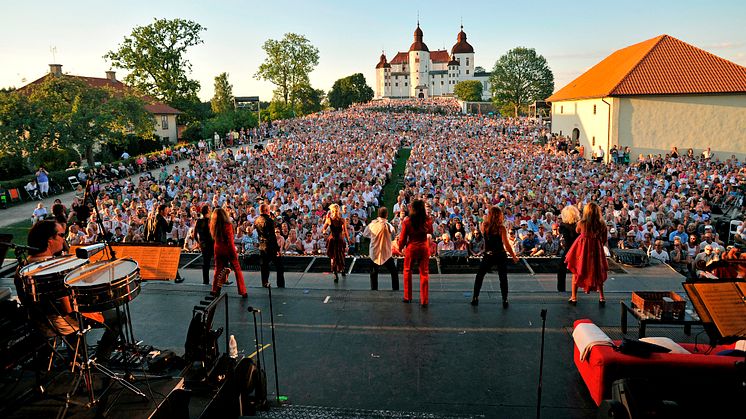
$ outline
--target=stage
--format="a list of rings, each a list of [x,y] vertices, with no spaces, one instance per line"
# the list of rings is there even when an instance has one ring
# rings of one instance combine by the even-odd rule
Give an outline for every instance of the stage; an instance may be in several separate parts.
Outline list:
[[[370,291],[368,274],[352,273],[335,285],[330,274],[322,272],[286,272],[286,289],[272,289],[280,395],[287,396],[289,407],[271,409],[264,417],[525,417],[535,415],[541,331],[540,309],[548,309],[542,404],[542,416],[554,418],[594,418],[597,410],[572,362],[571,324],[578,318],[590,318],[615,340],[621,338],[619,299],[629,299],[633,290],[681,290],[682,277],[663,264],[644,268],[617,267],[606,283],[608,306],[599,309],[596,295],[580,295],[577,308],[567,304],[568,293],[558,293],[553,273],[510,273],[510,308],[501,308],[496,273],[487,275],[478,307],[469,306],[474,274],[432,274],[430,285],[430,307],[423,309],[417,304],[418,291],[412,304],[403,304],[401,291],[392,293],[388,273],[379,275],[379,291]],[[152,281],[142,283],[142,292],[130,305],[135,337],[146,344],[182,355],[192,309],[211,289],[201,283],[201,270],[188,268],[180,270],[184,283]],[[247,271],[249,299],[240,299],[235,284],[225,287],[229,302],[229,333],[236,336],[240,353],[251,354],[255,348],[253,322],[247,307],[260,308],[263,320],[261,344],[271,344],[268,291],[260,286],[258,272]],[[701,328],[694,325],[691,337],[684,334],[683,328],[650,327],[648,336],[667,336],[681,342],[706,341]],[[47,417],[55,415],[49,401],[40,401],[4,414],[8,417]],[[270,399],[276,397],[272,345],[263,352]],[[128,404],[128,409],[114,409],[131,419],[144,417],[155,408],[154,400],[147,400],[140,410]],[[165,394],[179,381],[176,373],[172,379],[162,381],[158,393]],[[76,409],[74,417],[92,417],[90,409]],[[222,313],[217,313],[214,327],[224,327]],[[0,285],[12,286],[6,279]],[[419,289],[416,275],[414,290]]]

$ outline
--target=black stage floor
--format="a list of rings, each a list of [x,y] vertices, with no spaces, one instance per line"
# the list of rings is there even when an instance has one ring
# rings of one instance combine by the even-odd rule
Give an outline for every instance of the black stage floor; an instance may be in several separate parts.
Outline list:
[[[225,288],[229,303],[228,333],[235,335],[242,354],[255,352],[253,321],[246,307],[260,308],[263,322],[261,343],[271,345],[262,353],[267,369],[270,397],[276,397],[272,355],[276,351],[280,394],[287,397],[291,407],[269,410],[266,417],[467,417],[514,418],[534,416],[536,411],[541,335],[540,309],[548,309],[542,404],[542,416],[549,418],[596,418],[596,408],[572,362],[571,325],[576,318],[591,318],[614,339],[621,338],[619,299],[629,299],[633,290],[681,290],[682,277],[663,265],[641,269],[619,267],[607,280],[607,307],[599,308],[596,295],[581,295],[577,307],[567,305],[568,294],[555,292],[555,276],[550,274],[511,273],[510,308],[501,308],[496,274],[487,275],[478,307],[469,306],[473,274],[449,275],[433,274],[430,285],[430,306],[422,309],[417,303],[402,304],[402,293],[390,291],[388,274],[379,275],[380,291],[370,291],[367,274],[352,274],[335,285],[328,273],[297,272],[286,274],[287,289],[272,289],[276,340],[276,348],[271,341],[268,289],[260,288],[257,272],[246,272],[250,298],[240,299],[234,284]],[[210,288],[201,284],[200,270],[181,269],[186,281],[180,284],[155,281],[143,283],[140,295],[130,304],[135,337],[148,345],[182,354],[193,306],[205,296]],[[14,417],[54,417],[49,400],[40,405],[28,404],[10,415]],[[664,335],[679,341],[692,341],[702,329],[694,327],[691,337],[676,328],[650,328],[648,335]],[[220,308],[213,326],[224,327],[224,314]],[[164,382],[158,392],[164,395],[174,380]],[[130,409],[128,418],[148,417]],[[86,417],[90,412],[78,410],[75,417]],[[141,403],[154,406],[153,400]]]

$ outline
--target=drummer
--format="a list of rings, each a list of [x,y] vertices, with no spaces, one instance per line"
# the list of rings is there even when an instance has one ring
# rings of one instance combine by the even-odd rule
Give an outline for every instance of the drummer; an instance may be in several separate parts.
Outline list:
[[[65,336],[73,345],[76,338],[75,332],[80,328],[69,297],[64,297],[58,301],[56,309],[57,313],[50,313],[49,307],[41,307],[41,303],[36,303],[25,294],[22,275],[17,274],[15,278],[16,289],[21,303],[28,308],[32,319],[41,330],[51,330],[55,333]],[[64,226],[54,220],[43,220],[33,225],[28,234],[28,246],[37,250],[29,251],[28,264],[38,262],[61,255],[64,246],[65,230]],[[97,347],[96,356],[99,361],[106,361],[113,351],[120,333],[121,325],[115,310],[109,310],[102,313],[89,313],[83,314],[88,318],[105,326],[105,331]],[[64,277],[58,279],[64,282]],[[64,288],[64,283],[59,285]]]

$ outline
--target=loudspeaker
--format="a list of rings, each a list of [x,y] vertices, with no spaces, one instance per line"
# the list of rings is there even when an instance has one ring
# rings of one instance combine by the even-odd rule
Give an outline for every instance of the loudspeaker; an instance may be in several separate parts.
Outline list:
[[[658,391],[648,380],[638,378],[634,379],[622,379],[614,381],[611,388],[612,396],[612,401],[599,406],[599,417],[634,419],[650,418],[665,419],[671,419],[683,417],[681,410],[675,402],[661,399]],[[620,408],[624,408],[625,414],[622,414]],[[605,410],[601,410],[602,406]]]

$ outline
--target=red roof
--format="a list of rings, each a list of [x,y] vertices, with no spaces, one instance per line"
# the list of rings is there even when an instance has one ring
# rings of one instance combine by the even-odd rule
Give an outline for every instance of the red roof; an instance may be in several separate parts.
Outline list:
[[[131,88],[118,80],[113,80],[106,78],[101,78],[82,76],[69,75],[65,74],[64,77],[71,77],[76,78],[84,82],[88,85],[95,88],[109,88],[117,92],[132,92]],[[137,95],[146,102],[145,109],[151,113],[156,114],[181,114],[181,111],[163,103],[157,101],[153,98],[146,95]],[[34,86],[39,85],[45,81],[49,77],[53,76],[48,73],[40,78],[18,89],[18,91],[22,92]]]
[[[430,52],[430,58],[433,63],[446,63],[450,61],[450,58],[447,50],[438,50],[438,51],[434,51]]]
[[[662,35],[616,51],[548,98],[547,101],[556,101],[613,96],[721,93],[746,93],[746,68],[707,52],[668,35]]]
[[[390,61],[390,64],[397,64],[408,63],[408,53],[406,52],[398,52],[396,56]]]

